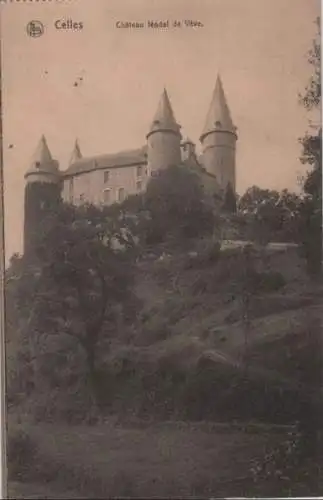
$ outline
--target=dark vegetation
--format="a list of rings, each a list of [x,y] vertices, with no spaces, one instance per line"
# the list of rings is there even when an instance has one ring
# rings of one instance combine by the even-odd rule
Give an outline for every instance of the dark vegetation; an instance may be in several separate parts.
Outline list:
[[[318,495],[322,400],[321,221],[321,132],[303,137],[303,161],[310,165],[301,195],[252,187],[237,201],[229,187],[220,212],[205,195],[197,174],[175,166],[152,178],[144,195],[127,198],[123,204],[100,208],[85,205],[77,208],[62,204],[41,221],[32,252],[13,257],[6,274],[7,370],[7,399],[9,419],[8,446],[9,480],[43,482],[57,480],[68,490],[76,489],[86,496],[120,495],[124,496],[225,495]],[[319,45],[315,42],[309,60],[316,70],[302,101],[308,108],[320,104]],[[245,245],[225,243],[227,239],[249,241]],[[271,242],[285,242],[276,248]]]

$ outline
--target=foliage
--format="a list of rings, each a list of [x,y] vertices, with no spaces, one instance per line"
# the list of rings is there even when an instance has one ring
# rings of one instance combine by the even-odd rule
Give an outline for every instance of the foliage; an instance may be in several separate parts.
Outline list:
[[[304,448],[306,437],[296,426],[295,429],[289,432],[287,438],[283,440],[276,446],[267,447],[265,454],[261,459],[253,459],[250,469],[254,482],[263,484],[263,481],[270,481],[271,485],[275,488],[277,494],[289,496],[293,495],[293,492],[299,493],[300,483],[305,484],[307,491],[304,493],[315,495],[319,493],[318,482],[319,466],[316,461],[316,457],[309,458],[304,455]]]
[[[213,214],[211,209],[207,204],[202,185],[201,184],[198,175],[183,167],[172,166],[159,172],[156,176],[152,177],[148,185],[144,200],[144,204],[149,216],[149,221],[146,228],[147,234],[147,240],[151,243],[158,243],[172,237],[180,240],[198,236],[205,233],[211,232],[213,228]]]
[[[231,183],[230,182],[227,186],[224,197],[223,206],[224,207],[222,207],[225,212],[234,213],[236,212],[236,204],[237,206],[236,200],[236,196],[232,187]]]
[[[320,23],[320,18],[318,17],[315,22],[317,28],[317,32],[315,37],[312,43],[312,46],[308,53],[308,61],[312,68],[313,72],[310,78],[308,85],[306,86],[305,93],[300,97],[303,105],[310,110],[314,108],[318,108],[320,106],[321,98],[321,46]]]
[[[316,130],[312,133],[307,132],[300,140],[303,150],[301,158],[302,163],[311,165],[312,169],[306,173],[303,187],[305,195],[304,201],[301,207],[301,215],[300,230],[303,254],[307,262],[308,274],[315,279],[321,275],[322,267],[322,130],[318,127],[314,127]],[[308,61],[312,68],[312,75],[303,95],[301,101],[305,108],[310,111],[315,109],[319,114],[321,101],[321,60],[320,19],[316,19],[318,31],[308,55]]]
[[[283,275],[279,272],[275,271],[267,271],[265,272],[255,272],[254,276],[255,284],[255,288],[260,292],[271,292],[279,290],[285,286],[286,282]]]
[[[50,379],[51,389],[62,387],[65,383],[69,385],[74,376],[86,373],[94,396],[96,398],[98,354],[109,346],[109,338],[113,337],[118,330],[125,327],[134,318],[136,299],[132,291],[135,253],[132,237],[116,225],[115,218],[110,217],[110,212],[90,206],[77,208],[62,204],[56,212],[44,219],[33,257],[26,257],[19,262],[15,261],[8,273],[8,297],[10,314],[7,320],[17,327],[21,337],[18,355],[20,368],[29,371],[29,390],[39,389],[46,379]],[[84,360],[82,364],[82,352]]]
[[[239,214],[242,215],[247,226],[244,230],[251,233],[252,239],[259,240],[263,243],[267,243],[270,240],[297,241],[298,237],[298,231],[299,209],[301,203],[301,199],[297,194],[290,192],[286,189],[279,192],[275,190],[263,189],[257,186],[252,186],[246,190],[240,199],[238,205]]]

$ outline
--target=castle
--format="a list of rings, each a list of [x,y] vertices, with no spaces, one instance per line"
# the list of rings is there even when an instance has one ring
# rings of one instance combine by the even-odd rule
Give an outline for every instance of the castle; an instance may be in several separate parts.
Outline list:
[[[129,195],[139,193],[145,190],[149,178],[161,169],[174,165],[183,165],[198,172],[205,189],[222,196],[229,187],[234,193],[236,188],[235,175],[235,149],[237,137],[237,130],[232,121],[220,76],[218,76],[204,127],[200,137],[202,154],[197,157],[194,143],[189,139],[183,140],[180,126],[177,122],[166,90],[163,91],[158,107],[146,137],[146,145],[138,149],[90,157],[83,157],[78,142],[76,141],[67,170],[59,170],[59,164],[52,156],[44,136],[42,136],[29,169],[26,173],[24,245],[26,250],[31,243],[31,234],[36,231],[39,220],[61,199],[76,205],[87,202],[97,205],[121,202]]]

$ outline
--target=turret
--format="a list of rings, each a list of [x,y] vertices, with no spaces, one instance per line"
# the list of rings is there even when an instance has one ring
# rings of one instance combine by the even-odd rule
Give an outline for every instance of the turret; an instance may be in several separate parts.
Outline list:
[[[41,222],[45,216],[55,209],[60,201],[61,183],[58,162],[52,158],[45,137],[42,136],[35,152],[30,166],[25,175],[26,184],[25,188],[24,227],[24,249],[25,253],[33,249],[35,240],[39,232]]]
[[[174,165],[179,165],[181,162],[181,145],[180,147],[181,137],[180,128],[175,119],[166,89],[164,89],[155,115],[148,134],[147,135],[147,147],[148,171],[152,173],[161,169]]]
[[[235,171],[235,158],[236,150],[237,130],[233,123],[224,92],[220,76],[218,76],[213,94],[211,104],[207,116],[204,128],[200,138],[202,145],[203,154],[202,159],[204,166],[208,172],[216,177],[222,191],[225,193],[229,184],[234,192],[236,188]]]
[[[75,141],[73,150],[70,158],[69,165],[73,164],[74,163],[82,158],[82,155],[79,144],[77,138]]]

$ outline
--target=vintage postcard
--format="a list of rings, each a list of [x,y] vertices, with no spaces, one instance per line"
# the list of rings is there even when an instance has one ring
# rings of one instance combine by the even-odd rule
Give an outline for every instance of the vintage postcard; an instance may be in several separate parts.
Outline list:
[[[1,0],[1,157],[3,233],[2,258],[2,498],[153,498],[311,497],[322,495],[322,300],[321,29],[319,0]]]

